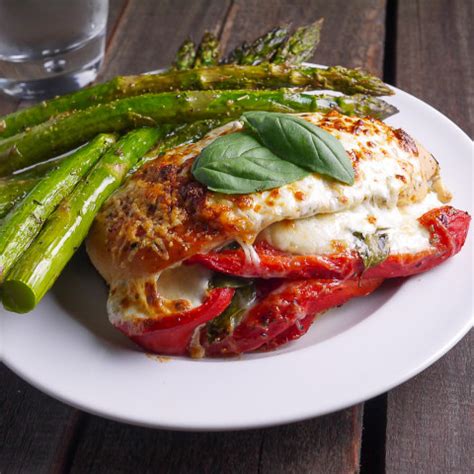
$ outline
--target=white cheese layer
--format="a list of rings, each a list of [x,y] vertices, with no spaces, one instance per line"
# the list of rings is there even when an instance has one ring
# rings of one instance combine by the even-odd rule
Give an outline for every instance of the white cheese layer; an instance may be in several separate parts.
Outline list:
[[[163,299],[172,300],[176,300],[180,299],[185,300],[190,304],[192,308],[201,305],[205,296],[212,273],[211,271],[199,265],[179,265],[175,267],[167,269],[161,273],[158,279],[156,287],[158,295]]]
[[[116,282],[111,287],[108,300],[107,307],[110,322],[115,325],[133,320],[143,320],[148,319],[154,310],[149,304],[146,297],[145,285],[151,284],[162,307],[166,308],[170,303],[181,302],[185,305],[185,312],[201,305],[206,297],[209,283],[213,272],[200,265],[184,265],[180,264],[165,270],[159,274],[151,276],[145,279]],[[128,304],[124,304],[124,297],[128,300]],[[162,311],[157,312],[161,314],[167,314]]]
[[[304,219],[280,222],[272,225],[259,234],[258,240],[264,240],[277,249],[289,253],[305,255],[332,254],[342,247],[349,250],[357,249],[358,240],[353,233],[361,233],[365,235],[370,235],[381,229],[387,234],[391,254],[414,253],[430,248],[429,233],[427,229],[420,225],[417,219],[427,211],[442,205],[435,193],[430,192],[423,201],[409,206],[399,207],[381,207],[369,202],[364,203],[351,209],[331,214],[319,215]]]
[[[389,140],[385,131],[375,126],[368,135],[361,134],[355,135],[346,131],[332,129],[330,133],[337,138],[347,152],[363,153],[357,164],[357,176],[354,184],[349,186],[314,173],[296,182],[285,185],[277,189],[247,195],[248,204],[240,208],[229,202],[226,195],[218,194],[209,197],[209,207],[226,206],[230,209],[226,219],[236,223],[242,230],[243,238],[251,242],[253,236],[269,225],[284,219],[300,219],[323,213],[333,213],[354,207],[366,201],[379,206],[393,207],[400,203],[400,196],[410,189],[414,189],[423,182],[419,159],[410,152],[404,149],[393,139]],[[311,118],[316,124],[318,114],[312,114]]]

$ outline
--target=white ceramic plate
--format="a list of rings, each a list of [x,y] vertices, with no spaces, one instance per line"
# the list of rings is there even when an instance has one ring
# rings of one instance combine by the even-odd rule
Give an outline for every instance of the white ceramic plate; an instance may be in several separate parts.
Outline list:
[[[106,312],[106,287],[82,253],[76,256],[52,290],[32,314],[21,316],[0,312],[3,358],[8,367],[34,386],[56,398],[86,411],[116,420],[154,427],[193,430],[239,429],[285,423],[325,414],[354,404],[384,392],[414,376],[446,353],[472,326],[472,233],[472,229],[462,253],[432,271],[406,280],[390,281],[370,297],[353,301],[341,308],[328,312],[315,323],[307,335],[298,341],[272,353],[251,355],[229,360],[194,360],[179,358],[163,361],[146,356],[108,323]],[[455,124],[428,105],[408,94],[398,90],[390,100],[401,112],[389,120],[391,124],[402,127],[427,147],[441,163],[444,180],[455,195],[454,205],[464,210],[472,211],[473,162],[471,141]]]

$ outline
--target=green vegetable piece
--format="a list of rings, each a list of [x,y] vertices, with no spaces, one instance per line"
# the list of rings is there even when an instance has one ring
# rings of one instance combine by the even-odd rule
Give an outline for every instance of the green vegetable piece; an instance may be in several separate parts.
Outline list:
[[[354,184],[354,172],[351,161],[340,142],[328,132],[301,118],[286,114],[262,112],[246,112],[242,117],[246,126],[255,133],[261,143],[282,159],[292,163],[306,170],[319,173],[347,184]]]
[[[215,36],[215,35],[209,32],[205,32],[202,39],[197,51],[196,56],[194,63],[193,68],[207,67],[214,66],[218,65],[219,61],[219,40]]]
[[[31,107],[22,109],[0,118],[0,138],[7,138],[50,119],[64,118],[69,115],[75,115],[78,111],[123,98],[174,90],[254,89],[258,88],[305,87],[316,89],[337,90],[346,94],[391,95],[394,92],[379,79],[359,69],[349,69],[339,66],[320,68],[271,64],[264,64],[256,66],[241,66],[233,64],[195,69],[190,69],[189,62],[183,65],[184,70],[172,70],[164,73],[133,76],[119,76],[108,82],[85,88],[75,92],[42,102]],[[154,108],[159,109],[160,105],[156,104]],[[4,147],[0,147],[1,156]],[[193,55],[191,65],[195,61]],[[47,141],[47,136],[41,139]]]
[[[323,23],[323,18],[309,25],[298,28],[278,50],[275,56],[272,60],[273,63],[279,64],[283,63],[288,64],[299,64],[310,59],[313,55],[319,43],[321,30]]]
[[[276,27],[266,33],[249,44],[245,42],[239,47],[235,48],[230,54],[226,60],[226,62],[230,64],[251,65],[256,65],[267,62],[271,62],[278,49],[285,41],[287,37],[288,31],[287,27]]]
[[[118,188],[125,178],[128,172],[143,154],[151,148],[159,137],[159,131],[151,128],[143,128],[131,132],[121,139],[109,150],[102,157],[94,166],[85,178],[76,187],[70,195],[66,197],[48,219],[37,237],[26,250],[8,273],[2,288],[2,300],[6,309],[20,313],[28,312],[36,306],[55,281],[86,236],[95,216],[104,202],[114,190]]]
[[[5,275],[28,247],[31,242],[41,229],[44,222],[54,210],[61,200],[69,194],[80,180],[86,174],[105,151],[113,144],[116,138],[112,135],[99,135],[97,138],[62,161],[57,167],[52,169],[43,180],[39,181],[36,185],[18,205],[11,210],[5,218],[0,228],[0,282],[4,279]]]
[[[231,275],[216,273],[213,277],[210,283],[210,287],[215,288],[239,288],[244,287],[249,285],[253,282],[247,278],[240,277],[236,277]]]
[[[354,232],[353,235],[358,239],[357,244],[357,250],[364,263],[365,270],[366,270],[379,264],[386,260],[390,252],[390,248],[387,234],[382,231],[384,230],[378,230],[373,234],[365,235],[359,232]]]
[[[275,188],[300,179],[309,173],[297,166],[280,158],[263,145],[255,138],[247,133],[239,132],[220,137],[203,149],[201,153],[193,163],[192,172],[196,180],[204,184],[212,191],[228,194],[245,194]]]
[[[172,70],[186,70],[192,68],[195,60],[196,54],[196,47],[193,41],[188,38],[182,43],[177,52],[175,59],[173,63]]]
[[[0,219],[6,216],[13,206],[22,200],[31,189],[36,185],[40,178],[14,179],[0,179]]]
[[[239,288],[238,287],[230,304],[223,313],[211,321],[206,325],[208,342],[214,342],[218,339],[222,339],[231,334],[240,323],[251,305],[256,301],[256,290],[252,280],[248,280],[248,285]]]

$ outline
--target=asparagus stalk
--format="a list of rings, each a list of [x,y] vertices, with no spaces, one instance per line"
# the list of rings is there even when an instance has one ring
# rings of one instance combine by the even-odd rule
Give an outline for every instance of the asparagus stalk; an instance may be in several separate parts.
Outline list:
[[[193,67],[196,68],[204,67],[217,66],[219,62],[219,41],[211,32],[206,32],[203,37],[197,51],[196,56]]]
[[[115,140],[115,136],[103,134],[99,136],[87,145],[66,158],[30,191],[22,201],[7,214],[0,228],[0,283],[9,270],[39,232],[44,222],[62,200],[66,197],[100,157],[112,144]]]
[[[318,96],[291,92],[287,90],[253,91],[209,91],[151,94],[122,99],[106,104],[102,104],[34,127],[27,131],[4,140],[0,144],[0,176],[4,176],[17,169],[23,168],[76,147],[102,132],[120,131],[150,124],[189,122],[203,119],[239,116],[242,112],[250,110],[260,110],[284,112],[327,111],[334,108],[343,112],[349,107],[352,113],[360,113],[364,115],[377,115],[371,113],[373,109],[384,109],[388,105],[372,98],[360,97],[355,99],[350,97]]]
[[[19,179],[13,178],[15,179],[4,179],[0,180],[0,219],[6,216],[12,207],[23,199],[26,195],[38,182],[41,178],[33,178]]]
[[[270,62],[280,46],[284,43],[287,37],[288,31],[287,27],[278,27],[271,30],[262,36],[256,39],[253,43],[249,44],[245,43],[241,46],[233,50],[227,58],[226,63],[230,63],[244,65],[257,65],[266,62]]]
[[[298,28],[277,51],[272,61],[273,63],[278,64],[284,63],[287,64],[299,64],[311,58],[319,43],[321,30],[323,23],[323,18],[311,24]]]
[[[58,166],[66,157],[62,157],[56,160],[45,162],[25,171],[16,174],[8,178],[0,178],[0,219],[4,217],[16,203],[22,200],[26,195],[44,176],[49,171],[53,168]],[[147,162],[156,158],[161,154],[170,149],[182,144],[191,143],[198,140],[211,130],[225,123],[228,119],[210,119],[187,124],[182,124],[174,128],[161,140],[160,140],[155,148],[142,157],[130,172],[131,173]]]
[[[192,68],[195,60],[196,54],[196,48],[194,42],[190,39],[186,39],[182,44],[176,53],[176,57],[173,63],[172,69],[179,70],[184,70]]]
[[[40,177],[33,178],[20,179],[15,178],[7,179],[0,179],[0,219],[6,216],[13,206],[20,202],[36,184],[40,181]]]
[[[7,275],[3,286],[2,297],[5,308],[12,311],[22,313],[32,310],[52,285],[86,236],[96,214],[106,199],[121,183],[136,162],[155,142],[159,136],[159,132],[151,128],[143,128],[131,132],[124,137],[97,162],[85,179],[80,182],[71,194],[62,201],[56,211],[52,213],[38,236],[31,244]]]
[[[326,69],[320,68],[266,64],[255,66],[240,66],[232,64],[212,67],[138,76],[126,76],[118,77],[108,82],[74,92],[10,114],[0,119],[0,138],[6,138],[16,134],[27,128],[44,122],[51,118],[61,114],[66,117],[74,111],[109,102],[121,98],[130,97],[148,93],[155,93],[176,90],[209,90],[278,88],[285,87],[306,87],[314,89],[337,90],[346,94],[392,95],[393,91],[379,79],[358,69],[349,69],[339,66],[331,67]]]
[[[0,178],[0,220],[4,217],[16,203],[22,200],[26,195],[41,179],[47,172],[58,166],[65,157],[64,156],[57,159],[42,163],[6,178]]]

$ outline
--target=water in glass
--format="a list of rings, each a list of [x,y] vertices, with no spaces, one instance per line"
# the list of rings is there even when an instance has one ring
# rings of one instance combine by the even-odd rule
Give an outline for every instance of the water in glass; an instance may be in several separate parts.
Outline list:
[[[10,95],[26,98],[44,98],[70,91],[82,87],[95,79],[103,57],[108,7],[108,0],[0,0],[0,89]]]

